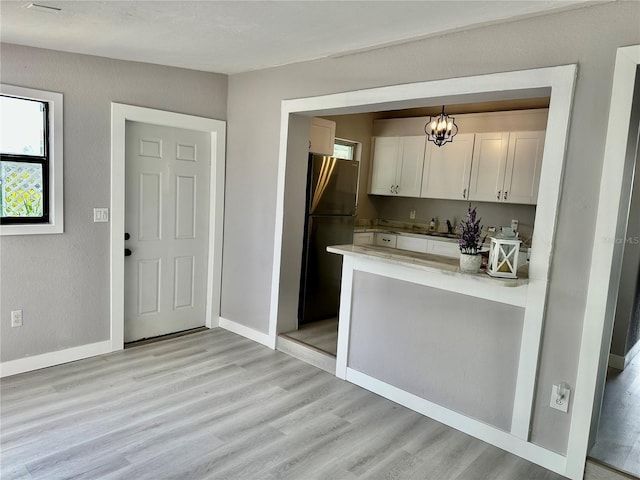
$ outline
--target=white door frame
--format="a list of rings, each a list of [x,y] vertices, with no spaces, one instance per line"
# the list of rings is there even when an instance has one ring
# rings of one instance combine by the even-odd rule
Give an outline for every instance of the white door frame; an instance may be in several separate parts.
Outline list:
[[[282,101],[278,175],[269,330],[268,335],[269,345],[274,349],[280,328],[291,325],[291,312],[295,311],[292,304],[298,297],[289,293],[298,287],[292,283],[298,277],[290,271],[296,266],[288,262],[283,247],[285,239],[291,241],[292,231],[285,231],[285,225],[295,224],[291,216],[298,213],[291,204],[296,200],[286,194],[287,161],[294,162],[299,151],[289,152],[289,128],[299,123],[291,123],[296,116],[317,116],[367,112],[453,103],[459,103],[462,96],[469,102],[551,95],[549,109],[533,242],[536,247],[532,254],[530,265],[527,305],[523,330],[511,432],[508,450],[555,471],[575,479],[582,478],[581,474],[566,475],[584,467],[586,448],[569,448],[566,458],[529,442],[529,431],[535,395],[536,379],[548,285],[557,221],[577,65],[560,66],[405,84]],[[470,428],[461,430],[479,437],[476,428],[487,430],[480,423],[469,419]],[[572,426],[581,419],[573,408]],[[485,441],[491,435],[483,435]]]
[[[110,302],[111,350],[115,351],[124,348],[124,257],[125,195],[125,129],[126,121],[130,121],[207,132],[211,137],[211,169],[207,286],[205,325],[209,328],[218,326],[219,320],[222,254],[224,198],[226,122],[217,120],[111,102],[111,207]]]
[[[605,379],[601,372],[606,366],[610,347],[625,244],[614,241],[620,232],[619,225],[626,233],[626,220],[624,226],[618,224],[621,218],[628,218],[629,201],[630,197],[629,182],[624,173],[635,166],[627,164],[627,147],[636,75],[640,64],[640,45],[617,48],[616,58],[600,188],[596,225],[583,327],[571,426],[567,454],[570,458],[586,452],[589,446],[590,428],[594,434],[598,419]],[[580,465],[573,464],[574,469],[568,472],[569,476],[579,474]]]

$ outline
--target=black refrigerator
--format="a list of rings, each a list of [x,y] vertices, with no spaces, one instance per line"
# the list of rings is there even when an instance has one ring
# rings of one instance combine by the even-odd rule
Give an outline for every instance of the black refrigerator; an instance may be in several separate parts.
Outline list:
[[[306,208],[300,294],[298,317],[299,325],[338,316],[342,262],[342,256],[326,252],[326,246],[352,244],[358,182],[359,162],[320,155],[310,154],[307,182]]]

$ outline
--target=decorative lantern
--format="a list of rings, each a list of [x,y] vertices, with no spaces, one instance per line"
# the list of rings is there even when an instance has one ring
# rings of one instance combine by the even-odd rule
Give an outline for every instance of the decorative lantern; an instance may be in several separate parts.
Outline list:
[[[491,238],[491,242],[487,272],[490,276],[506,278],[517,278],[518,257],[521,241],[515,239],[495,238]]]

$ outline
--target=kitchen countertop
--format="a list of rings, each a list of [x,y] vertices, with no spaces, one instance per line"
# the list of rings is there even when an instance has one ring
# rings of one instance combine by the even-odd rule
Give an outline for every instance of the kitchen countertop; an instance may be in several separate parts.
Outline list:
[[[528,285],[528,264],[521,266],[518,270],[518,279],[492,277],[484,272],[473,274],[460,272],[458,259],[436,255],[409,251],[380,246],[368,245],[339,245],[327,247],[327,251],[338,254],[378,260],[390,263],[414,268],[429,272],[457,277],[461,280],[480,282],[497,287],[519,287]]]
[[[452,237],[452,234],[431,232],[420,230],[397,227],[373,226],[360,227],[356,226],[354,229],[354,233],[365,233],[369,232],[380,233],[385,233],[420,238],[429,238],[435,240],[457,244],[460,237],[456,235]],[[487,239],[482,245],[482,247],[488,250],[491,244],[491,236],[496,234],[487,234]],[[524,245],[524,241],[521,245],[520,250],[520,254],[526,254],[530,247]]]

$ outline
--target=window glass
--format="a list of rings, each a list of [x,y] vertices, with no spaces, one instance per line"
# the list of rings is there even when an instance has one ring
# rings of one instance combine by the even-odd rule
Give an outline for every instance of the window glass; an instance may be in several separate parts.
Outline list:
[[[0,153],[14,155],[45,156],[45,106],[44,102],[1,95],[0,100]]]
[[[334,151],[333,156],[337,158],[352,160],[354,159],[354,145],[350,144],[350,145],[338,143],[334,143]]]
[[[0,185],[2,189],[2,194],[0,200],[1,217],[43,217],[43,165],[38,163],[3,161],[0,164]]]

